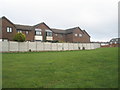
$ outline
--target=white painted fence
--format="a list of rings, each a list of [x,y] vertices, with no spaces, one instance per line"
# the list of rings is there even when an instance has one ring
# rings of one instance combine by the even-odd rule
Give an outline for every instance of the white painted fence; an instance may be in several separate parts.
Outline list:
[[[2,49],[0,49],[0,52],[21,52],[36,51],[54,51],[69,50],[82,50],[84,46],[85,50],[89,50],[93,49],[100,48],[100,44],[98,43],[53,43],[39,42],[20,42],[6,41],[2,41],[1,40],[0,45],[2,45]]]

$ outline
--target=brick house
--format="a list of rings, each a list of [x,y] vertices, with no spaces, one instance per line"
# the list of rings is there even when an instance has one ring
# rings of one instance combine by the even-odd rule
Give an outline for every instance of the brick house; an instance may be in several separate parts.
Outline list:
[[[65,29],[67,30],[56,29],[52,29],[53,33],[53,40],[56,40],[66,42],[76,42],[74,43],[81,42],[87,42],[85,43],[90,42],[90,37],[88,33],[84,30],[82,30],[78,27],[73,27],[75,28]]]
[[[4,40],[8,40],[12,41],[16,33],[19,33],[17,32],[25,34],[26,38],[26,41],[42,41],[49,40],[53,40],[52,34],[52,30],[43,22],[33,26],[26,25],[22,25],[14,24],[9,20],[5,17],[1,17],[3,18],[0,18],[0,21],[2,25],[1,24],[2,32],[2,36],[0,36],[0,39]]]
[[[8,40],[12,41],[16,33],[22,33],[26,35],[26,41],[44,41],[48,40],[50,41],[57,40],[63,42],[90,42],[90,37],[88,33],[84,30],[82,30],[78,27],[68,29],[64,30],[58,29],[52,29],[43,22],[36,25],[31,26],[27,25],[20,25],[12,23],[10,20],[5,17],[1,17],[3,18],[0,18],[0,25],[1,23],[0,27],[2,31],[2,35],[0,35],[0,40]]]

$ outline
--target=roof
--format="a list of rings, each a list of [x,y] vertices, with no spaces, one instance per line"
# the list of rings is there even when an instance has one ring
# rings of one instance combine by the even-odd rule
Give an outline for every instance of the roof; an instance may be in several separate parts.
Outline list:
[[[15,27],[15,25],[8,19],[4,16],[3,15],[2,19],[5,19]]]
[[[90,36],[85,30],[81,30],[88,35],[90,38]]]
[[[52,31],[56,33],[64,33],[62,34],[74,33],[72,32],[76,29],[79,29],[84,33],[79,27],[76,27],[72,28],[64,30],[60,29],[56,29],[52,28]]]
[[[16,29],[25,30],[33,30],[35,28],[33,26],[25,25],[23,25],[15,24]]]
[[[77,29],[81,30],[82,33],[85,33],[82,31],[80,27],[76,27],[67,29],[66,30],[67,33],[71,33],[76,29]]]
[[[51,28],[54,33],[59,33],[66,34],[66,30],[58,29]]]
[[[109,41],[111,42],[115,42],[116,41],[120,42],[120,38],[114,38]]]
[[[36,25],[33,26],[35,27],[41,25],[39,24],[44,24],[46,26],[51,30],[51,28],[43,22],[40,23]]]

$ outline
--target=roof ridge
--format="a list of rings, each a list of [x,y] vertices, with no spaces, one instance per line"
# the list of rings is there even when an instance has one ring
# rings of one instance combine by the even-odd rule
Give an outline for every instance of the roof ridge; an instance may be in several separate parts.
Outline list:
[[[34,27],[30,25],[25,25],[19,24],[13,24],[16,25],[23,26],[27,26]]]

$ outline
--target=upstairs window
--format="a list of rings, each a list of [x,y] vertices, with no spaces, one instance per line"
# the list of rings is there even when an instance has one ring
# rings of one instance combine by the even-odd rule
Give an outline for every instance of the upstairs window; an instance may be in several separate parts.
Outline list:
[[[74,35],[77,37],[77,34]]]
[[[27,32],[26,30],[26,34],[29,34],[28,30]]]
[[[19,30],[16,32],[21,33],[22,33],[22,30]]]
[[[12,32],[12,28],[11,27],[7,27],[7,32]]]
[[[55,36],[58,36],[58,34],[55,34]]]
[[[35,35],[42,35],[41,31],[35,31]]]
[[[52,36],[52,32],[46,32],[46,36]]]
[[[79,37],[82,37],[82,34],[79,34]]]

